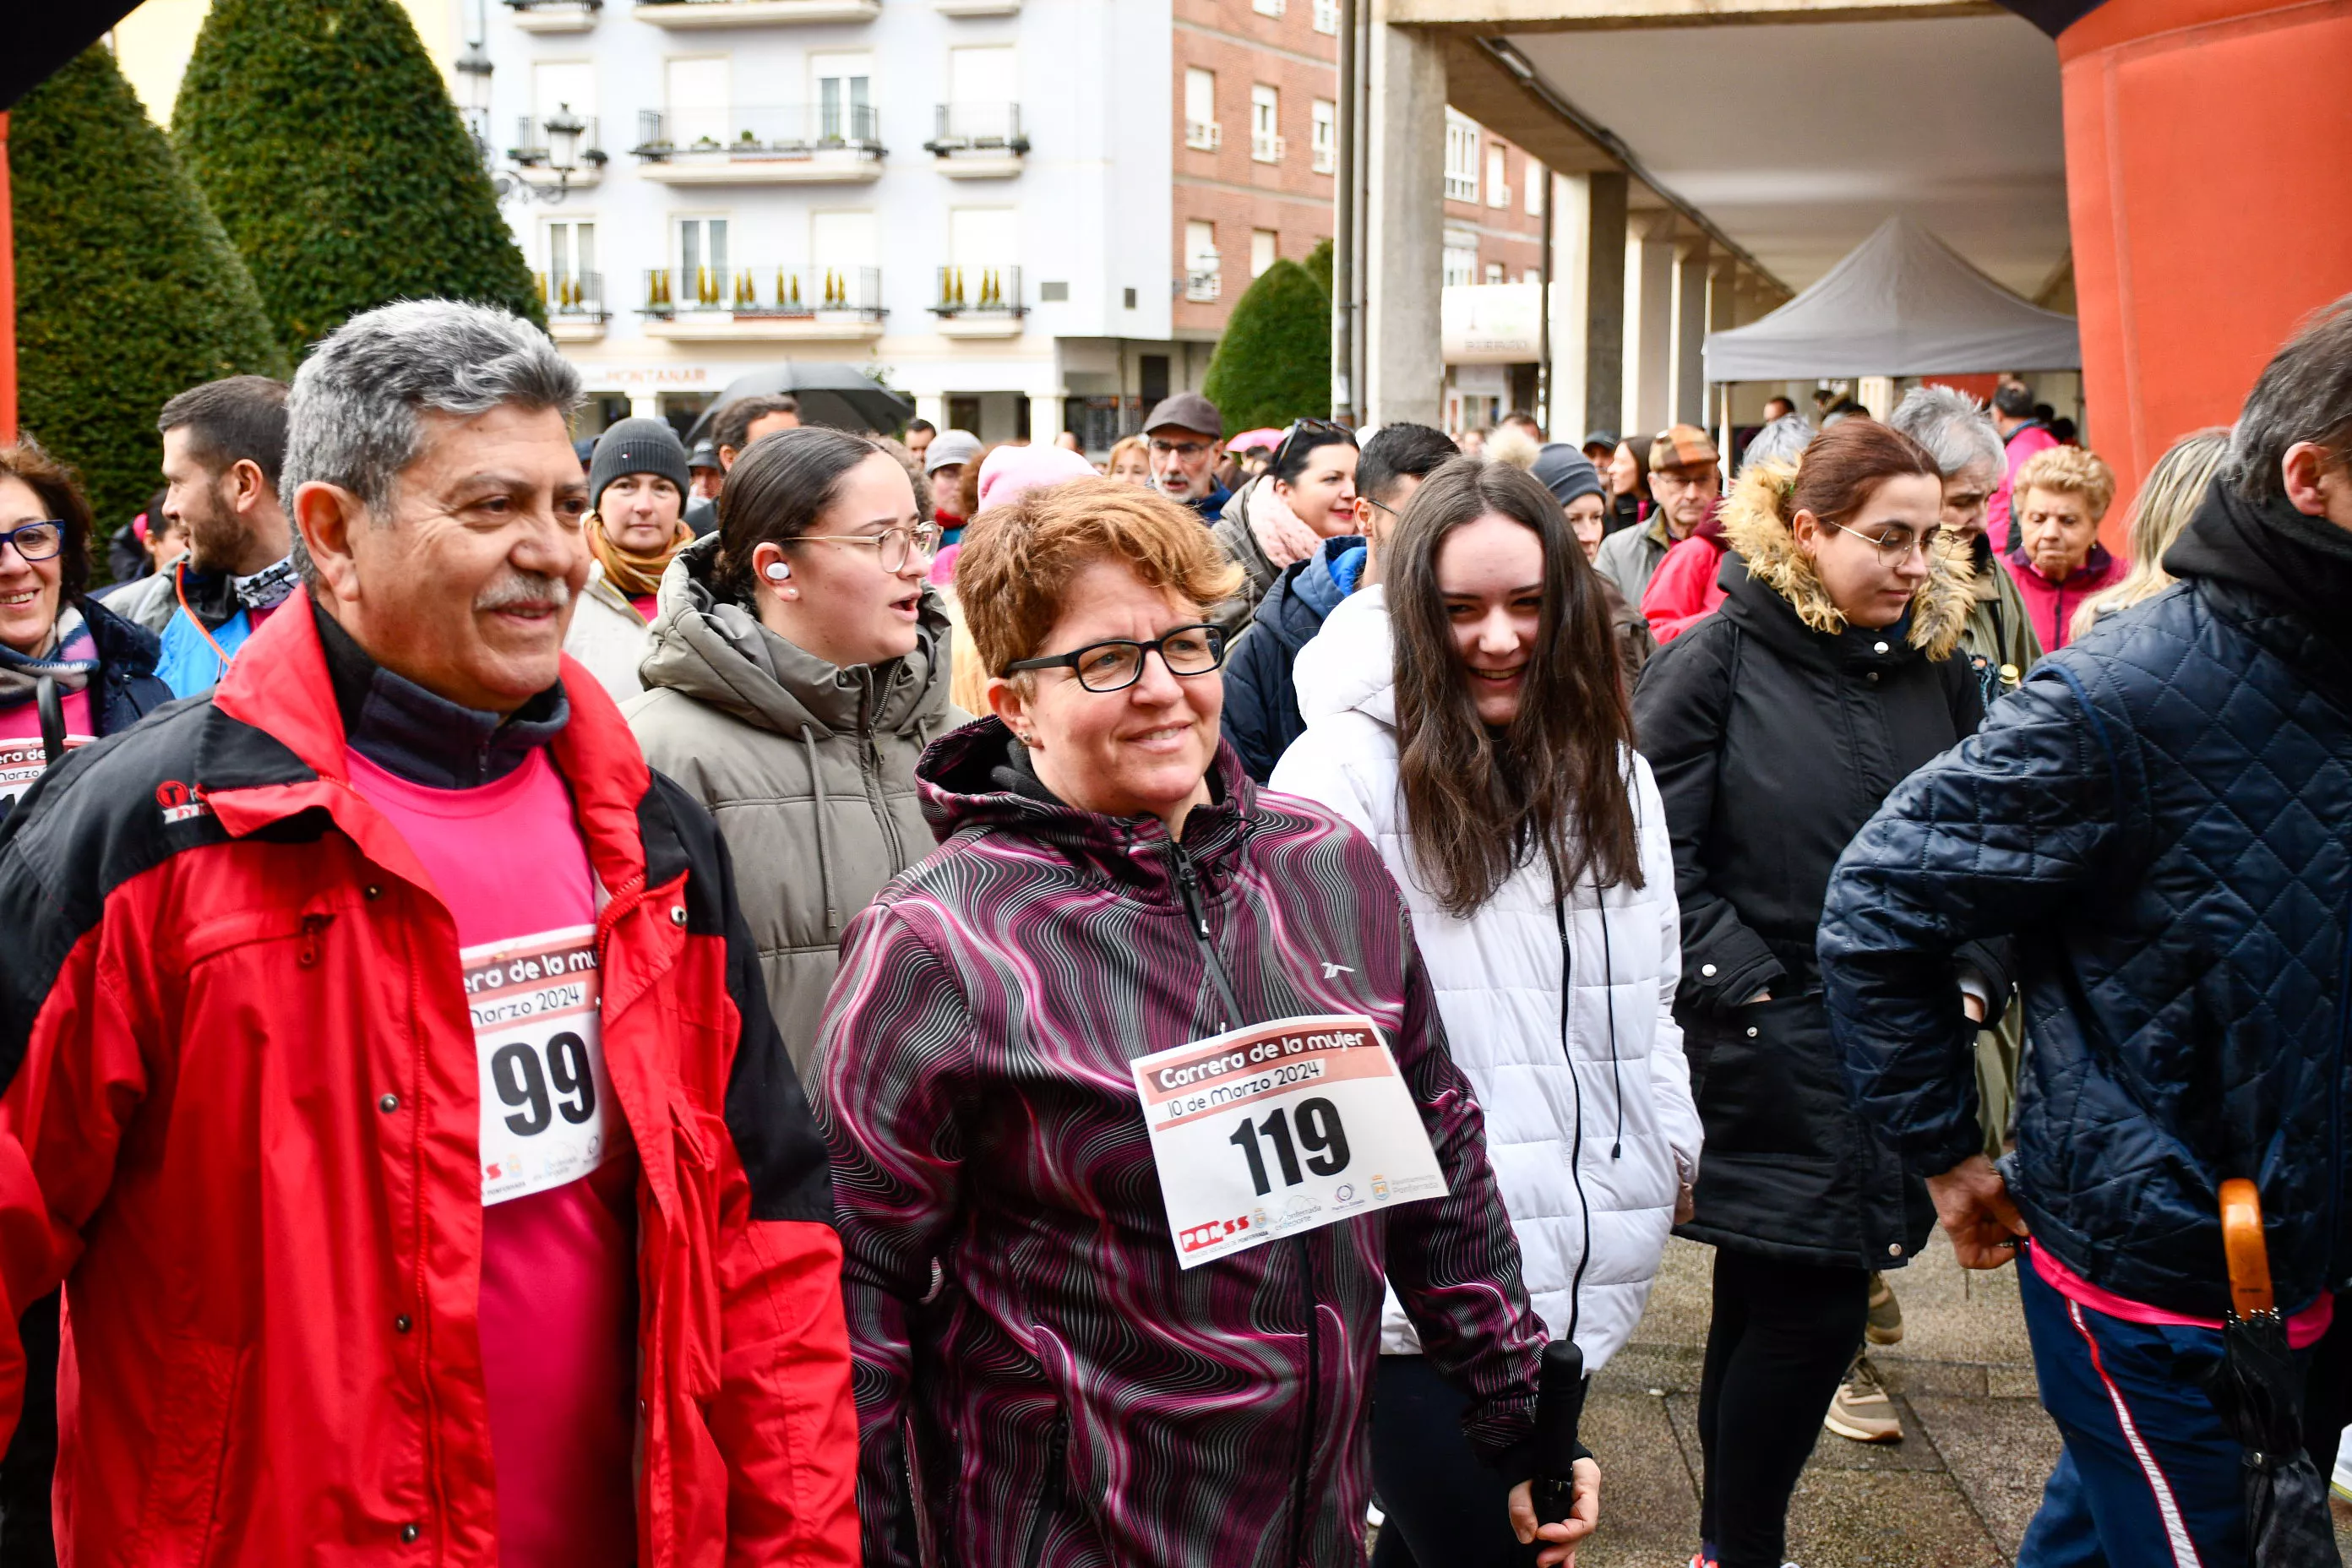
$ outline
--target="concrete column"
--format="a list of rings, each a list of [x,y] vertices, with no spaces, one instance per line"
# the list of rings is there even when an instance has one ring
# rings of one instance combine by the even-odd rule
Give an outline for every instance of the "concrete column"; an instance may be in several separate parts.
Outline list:
[[[1443,193],[1446,74],[1440,42],[1413,29],[1380,24],[1372,26],[1369,67],[1367,242],[1360,262],[1366,283],[1366,380],[1362,405],[1367,421],[1377,424],[1408,421],[1440,426],[1444,372],[1440,310],[1443,268]]]
[[[1727,331],[1735,324],[1737,279],[1738,268],[1735,258],[1718,251],[1710,256],[1706,294],[1706,321],[1709,332]],[[1706,390],[1710,425],[1716,428],[1718,447],[1727,459],[1730,456],[1731,426],[1737,421],[1729,389],[1708,384]]]
[[[1584,353],[1580,394],[1581,426],[1573,438],[1605,430],[1624,431],[1623,401],[1627,292],[1626,277],[1629,176],[1622,172],[1601,172],[1584,176],[1582,255],[1580,289],[1569,297],[1568,310],[1584,323]]]
[[[1707,328],[1706,299],[1710,246],[1705,236],[1685,242],[1677,252],[1675,266],[1673,322],[1672,418],[1705,428],[1708,422],[1702,352],[1703,340]]]
[[[1624,310],[1627,332],[1622,426],[1627,437],[1654,435],[1672,421],[1673,297],[1676,217],[1673,213],[1654,214],[1629,231],[1624,289]]]
[[[1045,446],[1054,445],[1065,428],[1065,397],[1058,393],[1048,395],[1030,394],[1027,398],[1030,418],[1030,438],[1033,445]]]
[[[629,393],[631,417],[659,417],[658,394],[650,392],[633,392]]]
[[[935,395],[916,394],[916,416],[929,423],[937,429],[943,430],[948,427],[947,399],[944,394]]]

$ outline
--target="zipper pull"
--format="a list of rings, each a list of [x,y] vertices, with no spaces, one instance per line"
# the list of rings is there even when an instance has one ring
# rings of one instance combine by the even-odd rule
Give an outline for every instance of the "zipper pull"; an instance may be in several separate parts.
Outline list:
[[[1193,921],[1197,934],[1204,941],[1212,935],[1205,915],[1198,876],[1192,859],[1179,846],[1175,852],[1178,879],[1187,910]]]

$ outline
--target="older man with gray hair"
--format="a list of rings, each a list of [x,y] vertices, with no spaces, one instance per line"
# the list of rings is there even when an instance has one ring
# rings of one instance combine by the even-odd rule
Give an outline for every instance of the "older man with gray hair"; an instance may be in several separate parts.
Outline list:
[[[1962,633],[1960,647],[1976,671],[1986,707],[2016,686],[2044,653],[2015,581],[1995,558],[1989,526],[1990,501],[2004,484],[2006,453],[2000,432],[1990,416],[1969,395],[1948,386],[1924,385],[1908,392],[1889,418],[1889,426],[1916,441],[1935,458],[1943,480],[1942,526],[1969,540],[1974,572],[1974,604]]]
[[[79,1373],[76,1416],[58,1459],[59,1555],[84,1561],[359,1559],[518,1568],[682,1562],[855,1563],[855,1425],[825,1155],[768,1010],[723,843],[700,806],[648,769],[608,696],[560,649],[589,562],[579,533],[588,497],[565,427],[578,379],[541,332],[497,310],[431,300],[390,305],[352,319],[317,345],[294,381],[284,479],[304,588],[259,630],[214,692],[74,755],[25,801],[0,847],[0,1434],[14,1421],[24,1370],[13,1310],[64,1282]]]

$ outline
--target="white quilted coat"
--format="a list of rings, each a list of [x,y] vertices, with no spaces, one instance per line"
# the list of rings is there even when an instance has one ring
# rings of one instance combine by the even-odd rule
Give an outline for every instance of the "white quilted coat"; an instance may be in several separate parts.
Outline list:
[[[1454,1056],[1484,1108],[1488,1154],[1521,1246],[1528,1290],[1554,1338],[1573,1331],[1589,1372],[1606,1364],[1640,1319],[1668,1236],[1678,1184],[1695,1173],[1703,1139],[1672,1007],[1679,975],[1679,930],[1672,855],[1660,796],[1646,763],[1632,755],[1643,888],[1579,886],[1569,901],[1568,1047],[1562,1047],[1562,948],[1550,878],[1539,860],[1519,870],[1468,921],[1451,917],[1417,881],[1400,794],[1390,620],[1377,585],[1345,600],[1297,657],[1294,679],[1307,729],[1275,768],[1271,787],[1333,808],[1375,839],[1408,905]],[[1384,1314],[1382,1352],[1417,1353],[1419,1344],[1391,1294]]]

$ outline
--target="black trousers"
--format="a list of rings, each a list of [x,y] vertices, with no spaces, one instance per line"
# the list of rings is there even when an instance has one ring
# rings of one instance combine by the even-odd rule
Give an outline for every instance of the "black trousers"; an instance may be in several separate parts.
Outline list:
[[[1817,1439],[1827,1408],[1862,1339],[1867,1313],[1868,1275],[1862,1268],[1777,1261],[1748,1253],[1718,1247],[1714,1261],[1712,1312],[1696,1415],[1705,1463],[1701,1535],[1717,1549],[1722,1568],[1780,1568],[1784,1560],[1787,1510],[1796,1481]]]
[[[1378,1358],[1370,1432],[1375,1491],[1384,1516],[1370,1568],[1525,1568],[1536,1562],[1538,1548],[1519,1544],[1508,1524],[1508,1487],[1500,1474],[1477,1460],[1460,1426],[1468,1401],[1419,1355],[1383,1355]]]
[[[16,1430],[0,1460],[0,1568],[55,1568],[52,1531],[52,1487],[58,1446],[56,1387],[60,1347],[59,1295],[54,1292],[29,1307],[19,1321],[20,1338],[27,1363],[22,1411]]]

